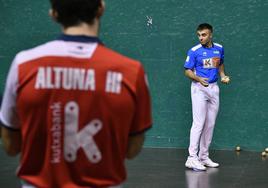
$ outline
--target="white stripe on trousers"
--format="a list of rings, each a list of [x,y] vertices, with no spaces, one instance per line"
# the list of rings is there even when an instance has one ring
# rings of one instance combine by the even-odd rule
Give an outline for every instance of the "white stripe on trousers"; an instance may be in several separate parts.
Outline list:
[[[192,108],[193,121],[190,133],[189,156],[192,157],[203,159],[209,158],[209,147],[211,143],[217,115],[219,107],[219,88],[216,82],[214,83],[210,83],[208,87],[204,87],[198,82],[192,82],[191,86],[191,90]]]

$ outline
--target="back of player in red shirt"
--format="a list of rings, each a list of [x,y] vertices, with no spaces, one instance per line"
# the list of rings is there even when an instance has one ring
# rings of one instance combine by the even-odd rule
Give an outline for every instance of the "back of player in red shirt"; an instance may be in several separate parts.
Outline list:
[[[3,141],[5,145],[5,133],[12,134],[14,130],[19,132],[22,138],[21,145],[21,154],[20,165],[17,172],[18,176],[30,184],[37,187],[69,188],[82,187],[107,187],[120,184],[127,178],[124,163],[129,147],[130,136],[140,135],[152,125],[150,98],[144,69],[140,63],[117,53],[104,46],[97,37],[85,35],[70,35],[67,31],[57,39],[29,50],[21,52],[15,57],[9,72],[0,115],[1,120],[5,127]]]

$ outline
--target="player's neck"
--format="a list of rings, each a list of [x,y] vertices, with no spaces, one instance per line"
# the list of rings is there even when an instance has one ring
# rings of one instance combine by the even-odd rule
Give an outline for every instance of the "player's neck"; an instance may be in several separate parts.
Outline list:
[[[69,35],[79,35],[94,36],[98,36],[99,28],[99,21],[96,20],[94,23],[95,24],[90,25],[85,23],[82,23],[77,26],[73,26],[66,28],[63,29],[63,33]]]
[[[206,44],[205,45],[206,48],[211,48],[213,46],[213,42],[211,41],[210,41]]]

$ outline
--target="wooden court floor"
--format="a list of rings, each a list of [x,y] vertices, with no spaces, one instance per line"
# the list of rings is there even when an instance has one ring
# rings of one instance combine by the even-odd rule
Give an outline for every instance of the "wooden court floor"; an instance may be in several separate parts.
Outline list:
[[[254,152],[242,151],[239,154],[233,151],[210,151],[211,158],[220,163],[220,167],[216,169],[211,168],[204,172],[196,172],[185,168],[184,165],[187,155],[187,150],[178,149],[156,148],[145,148],[137,158],[131,161],[126,161],[128,172],[128,179],[123,188],[268,188],[268,158],[262,158],[259,152]],[[1,148],[0,151],[0,188],[15,188],[20,187],[20,183],[15,174],[15,170],[18,163],[18,158],[8,158]]]

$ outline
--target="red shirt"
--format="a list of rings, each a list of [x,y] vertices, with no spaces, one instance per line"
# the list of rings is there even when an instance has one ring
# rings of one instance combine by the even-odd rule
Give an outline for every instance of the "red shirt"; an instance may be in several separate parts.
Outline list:
[[[122,183],[126,178],[126,172],[124,164],[129,136],[133,134],[138,134],[150,128],[152,123],[150,98],[144,69],[140,63],[117,53],[102,45],[97,38],[92,37],[63,35],[58,39],[26,51],[20,52],[13,61],[8,77],[0,115],[1,121],[10,129],[20,129],[22,136],[22,149],[20,163],[17,174],[22,179],[38,187],[68,188],[93,187],[105,187]]]

